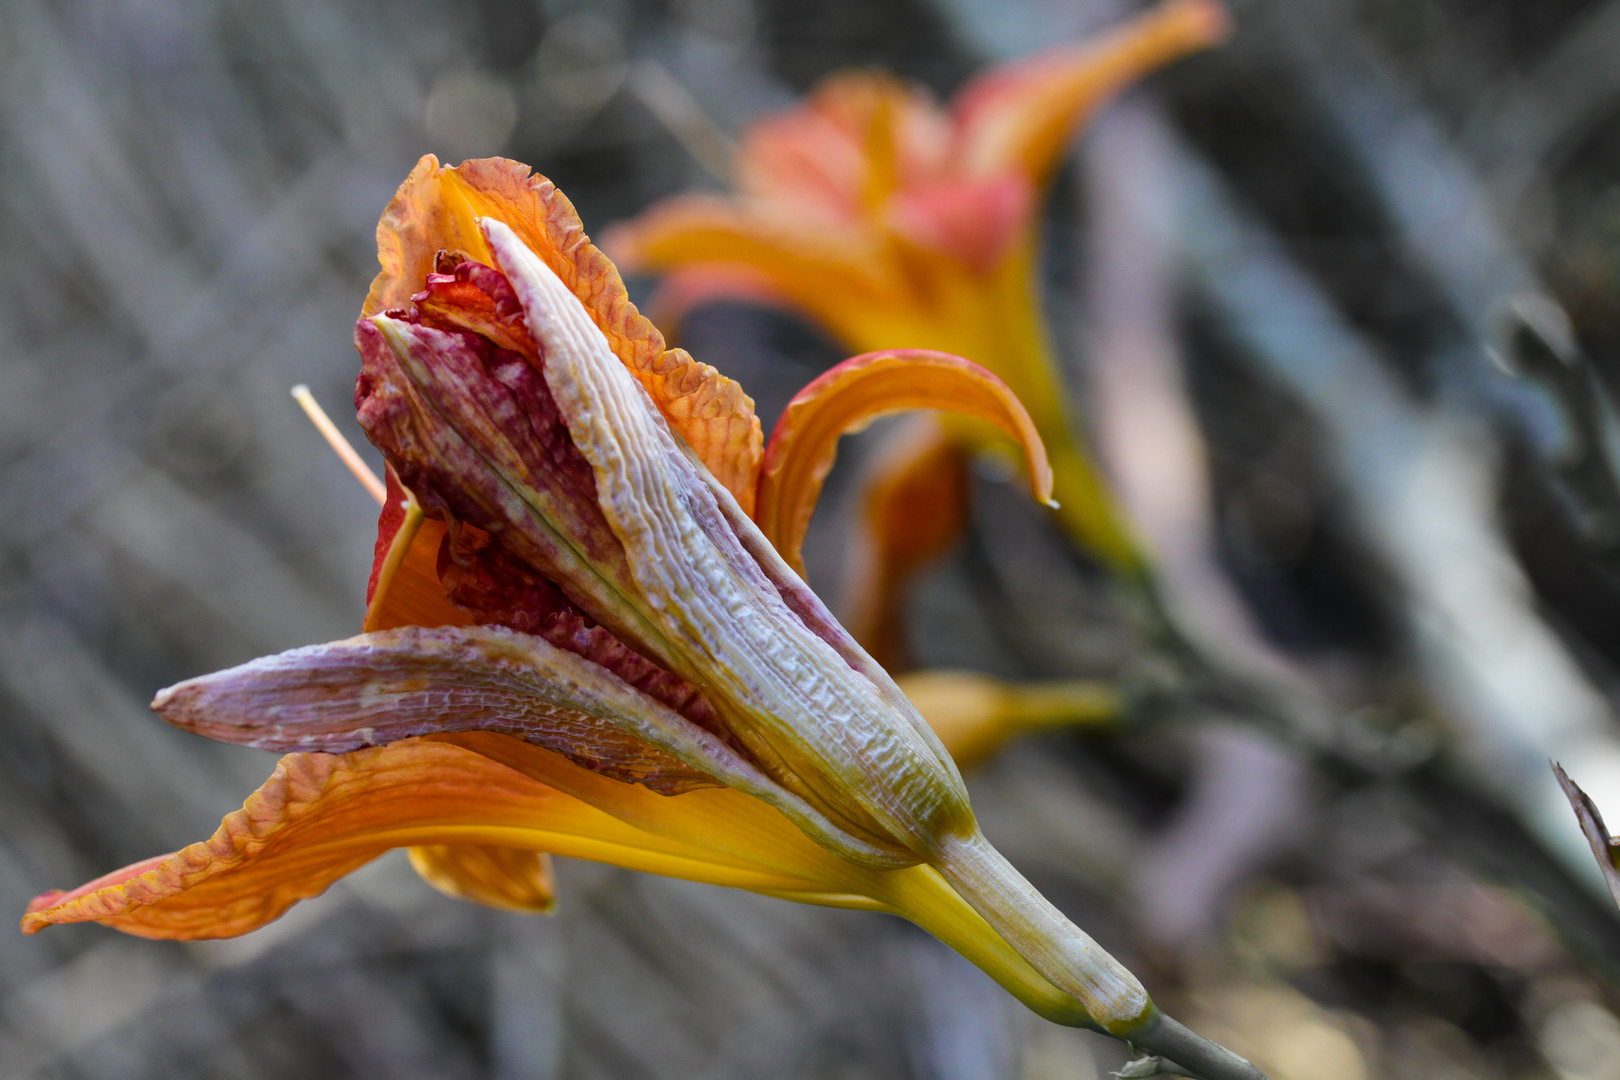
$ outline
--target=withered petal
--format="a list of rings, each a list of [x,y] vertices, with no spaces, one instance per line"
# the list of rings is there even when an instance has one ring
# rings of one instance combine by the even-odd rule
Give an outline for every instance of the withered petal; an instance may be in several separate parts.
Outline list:
[[[667,354],[661,333],[634,306],[613,263],[591,243],[571,202],[547,179],[520,162],[499,158],[468,160],[458,167],[442,167],[431,154],[421,158],[384,212],[377,229],[380,270],[361,312],[367,317],[407,305],[422,288],[440,250],[458,250],[477,263],[490,263],[489,251],[476,223],[484,215],[505,222],[582,302],[616,354],[648,390],[673,425],[719,477],[736,473],[730,455],[757,456],[761,436],[752,403],[740,387],[710,366]],[[679,400],[697,393],[706,407],[681,410]]]
[[[714,480],[696,466],[562,285],[506,226],[486,218],[483,225],[498,266],[511,280],[544,357],[546,378],[576,446],[592,465],[600,508],[621,543],[647,618],[662,633],[649,657],[699,688],[764,772],[824,811],[844,835],[858,836],[895,858],[924,859],[941,831],[971,827],[971,814],[959,776],[942,748],[897,690],[890,700],[792,609],[741,538],[758,531]],[[843,836],[811,834],[829,845],[843,844]]]
[[[507,733],[564,754],[590,769],[666,792],[719,783],[691,759],[725,761],[726,749],[712,736],[620,681],[605,669],[537,638],[496,627],[408,627],[292,650],[180,683],[159,693],[152,706],[168,723],[210,738],[284,752],[344,752],[432,733],[485,730]],[[680,745],[684,758],[663,747]]]
[[[219,740],[274,750],[340,752],[432,734],[484,731],[506,733],[563,755],[594,772],[670,794],[722,783],[764,800],[809,831],[838,836],[871,864],[900,865],[910,861],[841,833],[819,811],[773,781],[717,737],[593,663],[535,637],[496,627],[472,626],[431,629],[407,627],[294,650],[183,682],[160,692],[152,706],[170,724]]]
[[[543,377],[527,359],[495,349],[473,335],[442,331],[379,315],[356,324],[356,342],[363,358],[359,420],[406,486],[434,515],[464,521],[495,534],[509,552],[555,583],[623,641],[647,656],[659,635],[631,601],[637,591],[621,547],[596,502],[593,473],[575,447]]]
[[[1041,439],[1023,406],[1002,381],[986,369],[963,358],[929,350],[891,350],[854,357],[839,364],[809,384],[790,403],[773,431],[762,468],[756,517],[761,529],[802,575],[800,548],[824,481],[834,462],[839,438],[882,415],[910,409],[933,409],[975,417],[994,423],[1018,445],[1026,457],[1033,492],[1038,501],[1050,501],[1053,477]]]

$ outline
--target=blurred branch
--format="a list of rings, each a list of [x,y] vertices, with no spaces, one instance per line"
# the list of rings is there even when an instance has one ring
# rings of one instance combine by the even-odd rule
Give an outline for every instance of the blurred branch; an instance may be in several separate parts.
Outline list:
[[[1529,589],[1495,527],[1480,452],[1453,418],[1425,415],[1401,396],[1367,341],[1350,328],[1310,281],[1292,266],[1263,228],[1234,206],[1214,172],[1188,153],[1182,163],[1186,253],[1197,282],[1259,365],[1306,401],[1333,435],[1343,480],[1360,511],[1359,522],[1402,582],[1409,625],[1436,690],[1464,726],[1464,745],[1478,777],[1500,797],[1517,804],[1531,828],[1583,876],[1590,875],[1586,858],[1565,824],[1561,795],[1541,767],[1549,755],[1619,756],[1606,705],[1535,611]]]
[[[718,126],[681,82],[656,60],[648,58],[637,61],[630,71],[628,85],[632,92],[680,143],[685,150],[716,179],[725,185],[733,181],[732,161],[735,148],[733,139]]]
[[[1410,260],[1425,269],[1446,299],[1466,338],[1433,354],[1445,386],[1516,427],[1562,487],[1576,530],[1611,569],[1620,570],[1620,464],[1612,450],[1620,419],[1597,371],[1576,343],[1568,317],[1503,228],[1495,202],[1475,170],[1342,14],[1332,15],[1333,5],[1312,5],[1308,26],[1299,9],[1283,16],[1291,31],[1281,37],[1294,49],[1322,114],[1329,118],[1391,220]],[[1592,72],[1596,56],[1613,53],[1586,37],[1567,38],[1546,63],[1567,63],[1575,77]],[[1530,378],[1560,410],[1562,431],[1548,437],[1544,399],[1503,385],[1503,376]],[[1599,44],[1620,35],[1620,5],[1611,4],[1571,33],[1595,30]],[[1601,94],[1589,88],[1577,96],[1595,106],[1620,90],[1613,64],[1602,64]],[[1539,166],[1539,153],[1518,157],[1526,169]],[[1509,187],[1504,197],[1523,199],[1523,184]],[[1530,126],[1549,133],[1558,125]]]

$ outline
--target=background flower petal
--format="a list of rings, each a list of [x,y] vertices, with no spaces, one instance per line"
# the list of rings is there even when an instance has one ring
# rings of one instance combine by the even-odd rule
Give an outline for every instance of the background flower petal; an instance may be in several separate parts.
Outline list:
[[[1061,46],[992,70],[967,85],[953,101],[957,143],[952,162],[963,174],[984,177],[1008,171],[1020,172],[1040,187],[1055,169],[1077,126],[1109,96],[1150,72],[1186,54],[1219,42],[1229,30],[1229,16],[1217,0],[1169,0],[1115,29],[1074,45]]]

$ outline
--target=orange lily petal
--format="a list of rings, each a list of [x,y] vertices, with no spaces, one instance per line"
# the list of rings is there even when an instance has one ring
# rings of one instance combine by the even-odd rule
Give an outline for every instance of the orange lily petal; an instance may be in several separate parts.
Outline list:
[[[761,471],[757,518],[759,527],[800,575],[804,574],[800,550],[821,487],[834,462],[838,438],[879,416],[908,409],[935,409],[989,420],[1012,438],[1025,454],[1035,499],[1048,503],[1052,488],[1052,474],[1042,442],[1023,406],[1001,380],[987,370],[961,357],[925,350],[893,350],[866,354],[844,361],[813,381],[791,401],[773,432]]]
[[[955,178],[917,186],[897,193],[888,212],[891,225],[908,241],[925,249],[948,253],[980,275],[990,275],[1029,230],[1036,194],[1026,177],[1011,173],[975,180]]]
[[[238,936],[275,919],[296,901],[318,895],[338,878],[395,846],[489,845],[574,856],[667,876],[751,890],[804,903],[902,913],[983,968],[1035,1012],[1061,1024],[1090,1024],[1083,1006],[1038,975],[928,866],[888,872],[863,869],[819,847],[782,815],[737,790],[711,789],[670,798],[598,776],[540,748],[497,734],[480,732],[412,740],[343,755],[297,754],[282,758],[271,778],[205,842],[129,867],[69,892],[49,892],[33,900],[21,924],[27,934],[57,923],[96,921],[139,936],[187,940]]]
[[[964,770],[984,760],[1011,738],[1040,729],[1098,725],[1118,718],[1122,705],[1119,692],[1103,684],[1079,679],[1019,683],[1000,680],[977,673],[950,671],[925,671],[900,676],[896,679]]]
[[[369,631],[411,626],[434,627],[472,624],[474,616],[448,601],[437,570],[437,555],[446,530],[443,522],[424,519],[391,467],[387,467],[384,505],[380,514],[374,564],[368,588],[368,608],[362,627]],[[482,845],[433,845],[410,848],[410,860],[419,875],[441,892],[505,910],[547,913],[555,903],[549,856],[529,850]]]
[[[1174,59],[1221,41],[1229,30],[1229,16],[1217,0],[1167,0],[1151,10],[1105,34],[1076,45],[1061,46],[993,70],[968,84],[952,103],[958,136],[952,164],[965,175],[986,177],[1016,170],[1040,187],[1053,172],[1076,127],[1113,93]]]
[[[479,263],[489,264],[492,257],[476,223],[481,216],[506,222],[583,303],[621,361],[637,376],[672,425],[699,454],[700,459],[738,498],[749,498],[762,436],[752,402],[735,382],[678,350],[666,352],[662,335],[631,303],[615,265],[590,242],[570,201],[548,180],[518,162],[497,158],[470,160],[457,167],[442,167],[430,154],[420,160],[384,212],[377,229],[380,271],[362,309],[364,317],[405,305],[422,288],[440,250],[458,251]]]
[[[385,491],[383,503],[380,509],[377,535],[374,541],[374,559],[368,580],[366,596],[368,607],[372,602],[378,588],[380,577],[395,536],[404,523],[407,504],[410,500],[410,495],[399,481],[391,465],[385,464]]]
[[[415,845],[408,850],[411,865],[425,881],[446,895],[517,913],[549,914],[556,905],[555,884],[550,856],[544,852],[504,846],[462,844]]]
[[[859,516],[860,539],[846,574],[847,629],[884,668],[892,672],[903,670],[909,663],[902,606],[905,590],[916,573],[946,552],[964,533],[970,512],[966,454],[962,445],[935,418],[919,416],[891,439],[863,480]]]
[[[270,780],[224,821],[213,837],[168,857],[137,864],[68,893],[48,893],[34,900],[23,920],[23,931],[33,933],[52,923],[94,921],[145,937],[189,939],[235,936],[274,920],[296,901],[319,894],[335,880],[390,849],[407,845],[490,844],[598,858],[611,853],[619,865],[745,887],[813,892],[823,887],[820,882],[731,860],[705,873],[712,860],[701,849],[660,840],[478,753],[439,741],[410,740],[342,755],[296,754],[282,758]]]

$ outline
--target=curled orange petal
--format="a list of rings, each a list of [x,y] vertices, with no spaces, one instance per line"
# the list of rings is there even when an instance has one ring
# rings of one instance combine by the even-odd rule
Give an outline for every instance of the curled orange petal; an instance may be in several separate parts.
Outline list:
[[[1112,94],[1172,60],[1219,42],[1227,34],[1231,20],[1218,0],[1168,0],[1107,33],[1075,45],[1060,46],[995,69],[968,84],[952,103],[957,126],[956,167],[967,176],[992,176],[1011,170],[1020,172],[1040,186],[1054,170],[1077,125]]]
[[[237,936],[263,925],[389,849],[404,846],[465,845],[521,847],[607,861],[626,867],[761,891],[827,894],[835,904],[860,877],[841,873],[844,863],[801,837],[794,848],[767,862],[705,850],[701,833],[683,838],[683,801],[645,793],[674,813],[673,835],[656,836],[485,755],[447,741],[414,739],[342,755],[298,754],[283,756],[271,778],[208,839],[169,856],[145,861],[67,892],[49,892],[33,900],[21,923],[32,934],[51,924],[94,921],[143,937],[189,940]],[[563,773],[585,771],[524,743],[485,733],[484,743],[512,742],[523,762],[555,758],[550,767]],[[771,822],[774,834],[791,835],[795,827],[756,801],[741,795],[741,806]],[[605,799],[638,789],[608,780]],[[737,800],[726,800],[721,820]],[[797,861],[810,873],[792,872]],[[878,906],[852,899],[850,906]]]
[[[556,905],[555,884],[550,856],[544,852],[505,846],[464,844],[416,845],[408,850],[411,865],[424,880],[443,893],[498,909],[522,913],[549,914]]]
[[[663,336],[634,306],[613,263],[589,239],[571,202],[550,181],[519,162],[498,158],[470,160],[457,167],[442,167],[432,155],[422,157],[384,212],[376,233],[381,267],[361,312],[365,317],[408,304],[424,284],[440,250],[456,251],[487,265],[492,257],[477,224],[480,217],[491,217],[508,225],[558,276],[583,303],[621,361],[637,376],[671,424],[698,452],[701,460],[739,499],[748,498],[762,438],[752,402],[736,383],[681,351],[666,352]]]
[[[166,857],[134,865],[66,893],[48,893],[31,902],[21,928],[31,934],[53,923],[96,921],[139,936],[188,940],[241,935],[278,917],[292,904],[323,892],[331,883],[393,847],[411,843],[456,842],[464,829],[520,813],[532,818],[546,807],[546,788],[486,758],[450,746],[414,741],[345,755],[297,754],[282,757],[273,775],[210,838]]]
[[[911,409],[933,409],[980,418],[996,425],[1023,450],[1028,464],[1032,491],[1037,501],[1050,502],[1052,473],[1041,439],[1021,403],[999,378],[984,368],[958,356],[927,350],[890,350],[861,355],[842,362],[809,384],[791,401],[772,433],[761,472],[756,522],[786,560],[802,575],[800,548],[823,483],[835,459],[838,439],[881,415]]]

